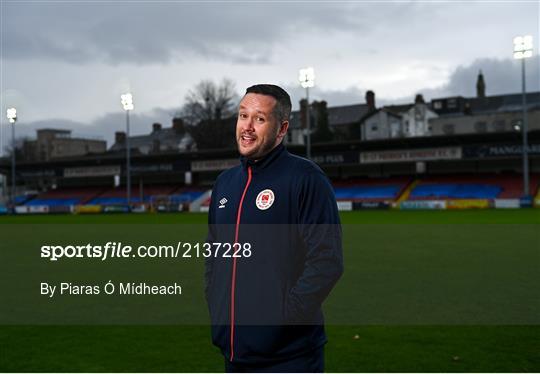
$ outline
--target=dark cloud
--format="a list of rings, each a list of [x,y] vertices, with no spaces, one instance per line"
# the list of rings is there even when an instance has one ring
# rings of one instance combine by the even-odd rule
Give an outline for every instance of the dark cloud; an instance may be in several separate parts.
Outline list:
[[[338,30],[348,30],[361,24],[357,18],[345,11],[343,5],[294,3],[290,4],[252,3],[225,3],[119,2],[90,2],[38,2],[8,3],[3,6],[3,31],[4,57],[10,59],[52,59],[76,63],[100,61],[111,64],[126,63],[139,64],[182,60],[193,55],[201,56],[208,59],[225,60],[243,63],[261,63],[270,61],[273,45],[282,39],[293,38],[300,29],[322,30],[326,33]]]
[[[509,59],[495,59],[484,58],[476,60],[469,65],[457,67],[451,74],[446,84],[436,88],[423,88],[407,97],[391,99],[376,94],[376,105],[380,106],[413,102],[417,92],[422,94],[426,100],[443,97],[456,96],[472,97],[476,96],[476,85],[478,74],[482,70],[486,87],[486,95],[490,96],[506,94],[521,93],[521,62]],[[340,90],[324,90],[317,88],[311,91],[311,98],[318,100],[326,100],[329,106],[335,106],[364,103],[366,87],[351,87]],[[540,91],[540,55],[535,55],[534,57],[526,60],[526,78],[527,92]],[[296,110],[299,106],[298,101],[306,96],[305,90],[297,86],[286,86],[287,90],[293,99],[293,105]]]
[[[478,73],[482,69],[487,87],[486,91],[487,95],[521,93],[521,62],[508,59],[478,59],[469,65],[457,67],[450,76],[448,82],[441,87],[421,89],[417,92],[422,94],[426,100],[443,97],[454,96],[472,97],[476,95],[476,81]],[[115,131],[125,131],[125,112],[114,112],[103,115],[90,123],[84,123],[60,119],[53,119],[31,122],[17,127],[17,137],[35,137],[35,130],[39,128],[56,128],[73,130],[73,136],[81,136],[100,137],[106,141],[109,147],[113,144]],[[178,108],[155,108],[148,112],[130,114],[131,135],[147,134],[151,131],[152,123],[159,122],[165,127],[171,126],[171,122]],[[311,91],[311,99],[326,100],[329,106],[335,106],[364,103],[366,89],[362,87],[349,87],[342,90],[324,90],[317,88]],[[538,55],[526,61],[527,85],[527,91],[540,91],[540,59]],[[305,97],[305,90],[295,85],[284,85],[285,89],[290,93],[294,109],[297,110],[299,100]],[[376,97],[377,106],[414,102],[414,93],[410,96],[391,100],[380,96]]]
[[[424,97],[431,98],[450,96],[465,96],[467,97],[476,96],[476,83],[479,71],[482,71],[486,85],[486,95],[497,95],[521,92],[521,61],[506,59],[494,59],[484,58],[476,60],[469,65],[457,67],[450,76],[448,83],[439,88],[431,89],[424,89],[419,91]],[[540,60],[539,55],[535,55],[534,57],[526,60],[526,77],[527,91],[540,91]]]

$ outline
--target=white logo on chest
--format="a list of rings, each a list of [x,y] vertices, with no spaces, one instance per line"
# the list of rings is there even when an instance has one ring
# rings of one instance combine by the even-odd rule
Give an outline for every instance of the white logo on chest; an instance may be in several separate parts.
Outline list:
[[[256,206],[261,210],[266,210],[271,207],[274,202],[275,198],[273,191],[269,189],[265,189],[258,194],[256,200]]]
[[[226,198],[222,198],[219,202],[220,204],[218,208],[225,208],[225,204],[226,204],[228,200]]]

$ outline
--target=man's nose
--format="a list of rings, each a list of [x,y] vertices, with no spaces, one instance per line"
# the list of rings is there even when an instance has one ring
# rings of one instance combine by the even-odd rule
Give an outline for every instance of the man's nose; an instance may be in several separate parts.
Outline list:
[[[249,117],[242,123],[244,132],[245,131],[253,131],[254,127],[254,122],[253,118]]]

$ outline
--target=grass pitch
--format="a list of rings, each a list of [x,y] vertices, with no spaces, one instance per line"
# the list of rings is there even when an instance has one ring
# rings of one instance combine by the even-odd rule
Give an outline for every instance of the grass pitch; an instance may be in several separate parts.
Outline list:
[[[329,322],[327,326],[326,369],[331,372],[472,372],[540,372],[540,328],[536,314],[540,297],[540,210],[443,211],[362,211],[341,213],[344,225],[345,274],[325,306]],[[211,345],[209,327],[204,325],[192,326],[4,326],[0,327],[0,371],[21,372],[202,372],[223,370],[223,359],[217,349]],[[133,225],[156,224],[204,224],[207,215],[201,214],[46,216],[30,216],[0,217],[0,224],[126,224]],[[7,242],[17,243],[22,238],[9,236]],[[432,301],[432,308],[425,308],[427,301]],[[12,286],[3,282],[3,288]]]

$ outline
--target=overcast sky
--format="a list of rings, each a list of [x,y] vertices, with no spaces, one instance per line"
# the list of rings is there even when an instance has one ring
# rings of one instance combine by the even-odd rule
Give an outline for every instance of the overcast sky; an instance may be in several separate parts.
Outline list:
[[[72,128],[75,135],[102,136],[111,146],[114,132],[126,128],[119,95],[128,90],[134,94],[135,111],[132,116],[132,134],[148,133],[154,121],[168,126],[175,111],[181,107],[186,92],[203,79],[220,80],[227,77],[235,82],[240,95],[248,85],[264,82],[280,84],[290,91],[295,107],[304,94],[297,84],[298,69],[305,66],[314,66],[317,87],[311,90],[311,98],[325,100],[332,106],[364,102],[365,90],[375,91],[377,105],[410,102],[418,92],[428,99],[452,95],[475,96],[476,77],[480,69],[484,72],[488,95],[521,92],[520,64],[512,59],[513,36],[530,34],[534,37],[535,58],[527,60],[527,83],[530,90],[540,90],[539,57],[539,5],[538,1],[522,2],[416,2],[307,2],[254,2],[240,1],[216,2],[134,1],[0,1],[1,35],[1,98],[0,145],[7,144],[10,136],[5,115],[6,107],[16,106],[19,117],[17,134],[34,136],[36,127]]]

